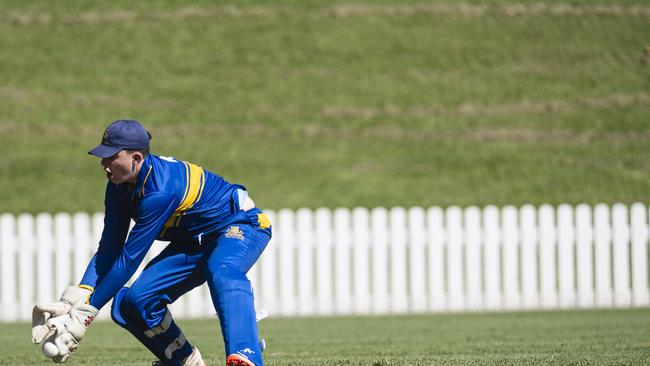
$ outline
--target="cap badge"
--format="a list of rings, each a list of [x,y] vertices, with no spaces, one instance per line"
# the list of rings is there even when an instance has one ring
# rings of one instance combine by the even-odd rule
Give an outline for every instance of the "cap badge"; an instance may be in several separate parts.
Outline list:
[[[105,143],[106,138],[108,137],[108,132],[109,134],[108,128],[107,128],[104,133],[102,139],[102,144]]]

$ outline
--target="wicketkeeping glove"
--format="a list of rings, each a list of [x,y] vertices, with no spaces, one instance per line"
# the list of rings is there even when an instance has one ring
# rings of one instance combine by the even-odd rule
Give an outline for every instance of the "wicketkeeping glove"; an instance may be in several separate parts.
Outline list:
[[[79,343],[83,338],[87,328],[95,318],[99,311],[94,307],[88,304],[82,304],[71,308],[68,314],[47,320],[47,325],[54,330],[53,334],[44,342],[42,349],[46,357],[51,358],[54,362],[61,363],[65,362],[77,348]]]
[[[73,286],[69,286],[64,292],[58,302],[50,303],[42,303],[34,306],[32,316],[32,339],[33,343],[38,344],[53,334],[55,330],[46,324],[48,319],[60,316],[68,313],[74,306],[78,306],[85,303],[91,294],[90,290]]]

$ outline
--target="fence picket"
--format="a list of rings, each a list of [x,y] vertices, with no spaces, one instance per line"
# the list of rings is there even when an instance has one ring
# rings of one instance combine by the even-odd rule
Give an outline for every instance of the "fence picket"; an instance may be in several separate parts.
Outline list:
[[[33,259],[35,237],[34,224],[34,217],[28,214],[22,214],[18,216],[17,224],[18,226],[18,241],[20,249],[18,253],[19,272],[18,273],[18,301],[19,305],[18,310],[18,320],[27,320],[31,319],[31,308],[34,302],[32,296],[34,289],[34,257]]]
[[[592,253],[593,241],[593,226],[591,216],[592,216],[591,207],[585,204],[577,205],[575,212],[576,224],[576,263],[577,285],[577,304],[579,307],[586,308],[593,306],[594,302]]]
[[[647,251],[648,241],[648,224],[646,215],[647,211],[643,204],[636,203],[631,206],[631,215],[632,267],[632,280],[633,302],[634,306],[644,306],[650,304],[650,298],[648,288],[648,255]]]
[[[354,303],[355,307],[354,311],[358,314],[367,314],[370,310],[370,284],[369,273],[370,269],[369,264],[369,239],[369,211],[365,208],[358,207],[354,209],[352,214],[353,220],[353,274],[354,288],[353,293],[355,297]]]
[[[334,310],[334,305],[332,297],[333,286],[332,254],[333,243],[332,232],[332,218],[331,211],[324,208],[316,210],[316,230],[317,242],[316,240],[317,276],[316,280],[317,286],[318,313],[324,315],[332,314]]]
[[[519,258],[518,260],[519,244],[517,209],[513,206],[507,206],[502,209],[502,218],[501,223],[502,227],[503,267],[503,291],[505,299],[504,308],[509,309],[519,308],[520,304],[519,277]]]
[[[502,303],[501,280],[500,272],[501,270],[501,257],[500,234],[499,211],[497,207],[493,206],[487,206],[483,211],[483,229],[484,261],[484,272],[483,272],[485,288],[485,308],[491,310],[495,310],[500,308]]]
[[[16,260],[18,245],[15,230],[15,219],[13,215],[7,214],[3,214],[0,218],[0,252],[1,262],[0,275],[1,273],[0,284],[1,288],[0,295],[1,304],[0,309],[1,320],[10,321],[14,321],[18,319],[18,308],[15,300],[17,297],[16,270]]]
[[[621,204],[614,204],[612,208],[612,226],[613,248],[613,272],[615,301],[614,305],[620,307],[629,306],[631,302],[630,279],[629,272],[630,232],[628,224],[628,212],[627,207]]]
[[[334,214],[335,258],[335,282],[336,312],[339,314],[345,314],[350,313],[352,307],[351,300],[351,266],[350,259],[351,253],[350,214],[350,210],[341,208],[335,210]]]
[[[537,269],[537,235],[536,212],[535,208],[531,205],[525,205],[520,209],[521,251],[521,279],[522,301],[522,307],[529,309],[534,308],[538,306]]]
[[[465,251],[465,271],[464,275],[466,280],[467,296],[466,308],[470,310],[477,310],[483,308],[483,300],[481,280],[481,237],[480,210],[476,207],[469,207],[464,210],[464,225]]]
[[[597,306],[603,307],[607,307],[611,306],[613,302],[611,262],[611,234],[612,236],[610,217],[610,210],[608,206],[603,204],[598,204],[594,210],[594,238],[595,246],[594,250],[595,258],[595,274],[596,286],[595,301]]]
[[[549,205],[542,205],[539,209],[539,256],[540,260],[539,264],[540,280],[540,306],[543,308],[552,308],[557,306],[558,297],[556,285],[556,236],[555,215],[554,208]]]
[[[432,207],[427,211],[428,245],[428,265],[429,275],[428,279],[429,285],[429,309],[434,312],[442,311],[446,308],[447,299],[444,285],[445,281],[444,246],[446,234],[444,230],[443,221],[444,214],[442,209],[438,207]]]
[[[631,301],[631,297],[629,275],[629,246],[630,236],[628,224],[628,212],[627,207],[621,204],[615,204],[612,208],[613,255],[614,289],[615,297],[615,301],[614,305],[620,307],[629,306]]]
[[[408,250],[409,258],[408,262],[410,302],[409,307],[410,311],[416,313],[423,313],[426,309],[426,298],[425,281],[426,277],[425,268],[425,219],[425,213],[423,209],[419,207],[415,207],[408,210],[409,244]]]
[[[36,268],[37,273],[36,290],[36,296],[35,301],[39,303],[49,302],[53,301],[58,294],[53,293],[54,286],[53,279],[54,271],[52,266],[53,242],[53,234],[52,219],[51,215],[42,213],[36,216]]]
[[[407,233],[406,220],[406,210],[400,207],[391,208],[389,216],[390,218],[390,252],[391,256],[390,261],[391,287],[391,311],[395,313],[401,313],[406,311],[408,307],[407,300],[406,248]]]
[[[73,239],[72,246],[73,244],[74,265],[73,280],[77,281],[81,279],[86,269],[90,255],[91,235],[90,216],[85,213],[77,213],[73,215]]]
[[[54,221],[55,245],[56,249],[55,254],[55,265],[56,271],[55,278],[55,297],[58,297],[66,287],[72,285],[72,280],[71,276],[72,272],[71,259],[71,234],[72,230],[71,223],[71,216],[66,213],[60,213],[55,215]]]
[[[298,275],[298,313],[304,315],[310,315],[314,313],[314,308],[313,277],[312,273],[313,263],[313,228],[312,223],[313,219],[311,210],[307,209],[299,209],[297,212],[297,221]]]
[[[462,221],[462,212],[459,207],[453,206],[446,209],[447,257],[447,270],[448,310],[455,311],[463,310],[465,305],[465,291],[463,275],[463,266],[462,262],[463,254]]]
[[[371,214],[372,256],[372,293],[373,302],[372,310],[374,314],[384,314],[388,312],[388,259],[387,254],[388,232],[387,228],[388,224],[388,217],[386,209],[382,208],[375,208]]]
[[[94,254],[99,244],[104,227],[104,214],[100,213],[95,213],[92,217],[92,242],[90,246],[90,253]]]
[[[573,208],[568,205],[560,205],[557,210],[558,240],[558,254],[559,300],[559,306],[565,308],[575,306],[574,269],[574,244],[575,236],[573,218]]]

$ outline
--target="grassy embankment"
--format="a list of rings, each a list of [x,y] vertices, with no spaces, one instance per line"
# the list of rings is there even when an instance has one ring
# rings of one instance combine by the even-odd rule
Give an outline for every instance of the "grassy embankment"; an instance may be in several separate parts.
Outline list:
[[[631,1],[599,7],[590,1],[571,1],[572,5],[535,5],[531,0],[514,4],[488,1],[428,3],[378,1],[359,6],[344,2],[247,1],[234,6],[201,2],[189,7],[182,1],[140,3],[134,9],[129,2],[77,2],[73,4],[3,1],[0,19],[0,155],[0,212],[102,211],[104,178],[97,161],[85,152],[97,143],[107,122],[124,117],[140,119],[152,131],[154,153],[192,161],[247,186],[258,203],[265,208],[405,206],[624,202],[647,201],[650,163],[650,65],[643,62],[644,48],[650,44],[650,8]]]

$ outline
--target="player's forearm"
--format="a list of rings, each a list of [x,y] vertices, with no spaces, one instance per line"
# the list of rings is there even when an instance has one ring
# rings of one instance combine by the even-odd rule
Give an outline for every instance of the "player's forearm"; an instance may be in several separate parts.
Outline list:
[[[98,281],[99,275],[97,269],[96,263],[98,254],[96,253],[91,259],[88,264],[85,272],[82,278],[79,283],[79,286],[83,286],[88,288],[92,290],[95,286]]]
[[[90,305],[100,309],[122,288],[135,272],[142,259],[138,260],[132,260],[121,257],[115,262],[113,267],[95,286],[94,291],[89,301]]]
[[[95,287],[97,283],[102,281],[103,277],[110,271],[120,253],[117,245],[112,246],[108,245],[100,244],[98,251],[93,256],[89,262],[82,278],[79,283],[80,286],[85,286],[91,290]]]
[[[94,292],[89,303],[99,309],[105,305],[126,283],[135,272],[176,206],[173,196],[160,195],[151,195],[143,199],[136,222],[119,254],[111,265],[105,276],[99,276]],[[100,261],[102,254],[97,255],[96,266],[107,262]],[[100,244],[100,252],[102,247]]]
[[[131,233],[129,238],[115,260],[111,261],[110,269],[104,274],[99,276],[92,295],[89,303],[100,310],[126,283],[131,278],[146,255],[154,240],[156,233],[155,228],[145,227],[140,227],[136,226]],[[96,266],[101,267],[99,262],[102,258],[101,253],[97,255]]]

